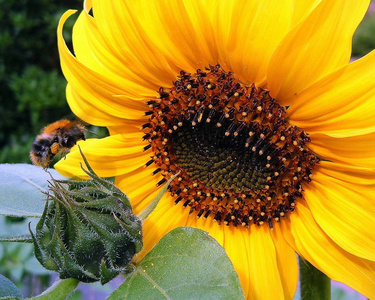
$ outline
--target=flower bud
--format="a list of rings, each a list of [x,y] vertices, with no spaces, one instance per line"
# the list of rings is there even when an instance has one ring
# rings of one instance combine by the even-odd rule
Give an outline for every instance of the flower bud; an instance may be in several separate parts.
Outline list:
[[[127,270],[134,255],[142,249],[142,233],[141,220],[134,215],[129,201],[126,195],[110,182],[97,176],[90,167],[84,157],[88,170],[84,170],[91,178],[86,181],[64,180],[56,180],[52,179],[46,205],[42,217],[37,225],[35,235],[30,231],[33,238],[36,258],[47,269],[59,272],[61,278],[75,278],[84,282],[91,282],[100,280],[103,285],[122,272]]]

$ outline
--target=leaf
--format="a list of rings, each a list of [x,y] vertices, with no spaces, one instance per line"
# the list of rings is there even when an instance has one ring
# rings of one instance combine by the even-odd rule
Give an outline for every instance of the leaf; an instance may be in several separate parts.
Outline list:
[[[2,275],[0,273],[0,299],[18,299],[22,298],[22,294],[21,293],[13,283],[8,279]]]
[[[110,300],[123,299],[220,299],[244,299],[243,293],[236,273],[231,262],[226,254],[224,249],[215,240],[202,230],[189,227],[179,227],[166,234],[160,241],[143,259],[136,268],[135,272],[131,274],[123,284],[106,299]]]
[[[37,296],[30,298],[26,298],[28,299],[47,300],[65,300],[75,289],[79,283],[79,281],[75,279],[69,278],[71,279],[63,279],[65,280],[60,279],[56,280],[54,284],[41,294]]]
[[[0,214],[4,215],[26,217],[40,217],[44,209],[45,203],[43,200],[47,197],[41,193],[48,191],[48,180],[52,180],[50,174],[56,179],[65,179],[65,178],[52,169],[48,169],[48,172],[39,167],[27,164],[0,164]]]

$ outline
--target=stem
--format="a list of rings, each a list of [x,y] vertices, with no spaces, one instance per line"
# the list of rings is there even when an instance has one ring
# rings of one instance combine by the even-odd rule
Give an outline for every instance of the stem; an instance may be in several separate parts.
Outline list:
[[[323,273],[312,265],[306,260],[300,257],[299,258],[300,279],[301,293],[301,300],[327,300],[331,299],[331,282],[330,278]]]

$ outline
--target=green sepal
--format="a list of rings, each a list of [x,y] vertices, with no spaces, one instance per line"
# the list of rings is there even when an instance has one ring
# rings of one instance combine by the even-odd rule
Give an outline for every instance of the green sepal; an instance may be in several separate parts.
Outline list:
[[[38,241],[34,235],[30,227],[30,223],[29,226],[29,230],[33,240],[34,248],[34,252],[35,256],[39,262],[40,262],[43,267],[49,270],[56,271],[58,271],[58,266],[52,257],[47,257],[47,256],[42,250]]]
[[[99,280],[99,276],[96,276],[92,273],[88,271],[82,266],[77,263],[77,262],[65,246],[62,240],[58,236],[57,238],[59,242],[60,246],[61,247],[54,249],[58,251],[55,252],[56,256],[60,258],[59,265],[59,274],[61,279],[71,278],[75,278],[81,281],[86,282],[93,282]],[[89,248],[88,251],[92,251]]]
[[[102,199],[94,200],[83,202],[76,202],[76,206],[79,206],[87,208],[93,208],[91,209],[98,208],[108,211],[109,212],[113,211],[117,211],[129,208],[124,207],[123,203],[116,200],[117,198],[114,196],[109,196],[109,197]]]
[[[135,228],[134,232],[138,233],[134,235],[126,230],[123,230],[121,226],[112,215],[112,220],[116,223],[116,227],[114,224],[106,224],[102,218],[102,222],[98,222],[97,218],[96,218],[88,213],[87,219],[92,227],[97,233],[103,241],[106,248],[106,250],[111,266],[115,268],[119,268],[128,264],[136,253],[140,246],[134,246],[140,243],[142,244],[141,237],[141,223],[139,222],[138,224],[132,223]],[[109,230],[110,226],[111,228],[116,230]]]
[[[32,237],[34,246],[34,250],[35,256],[40,263],[41,263],[43,267],[49,270],[56,271],[58,271],[59,267],[58,266],[54,260],[50,255],[43,251],[40,243],[41,239],[36,237],[33,233],[31,229],[29,223],[29,231]],[[44,225],[46,221],[49,210],[50,209],[48,200],[46,202],[45,207],[41,218],[36,227],[36,232],[37,236],[42,237],[42,239],[45,244],[49,244],[51,242],[49,241],[45,241],[44,236]],[[54,206],[54,203],[51,203],[51,207]]]
[[[122,270],[115,269],[111,267],[108,267],[104,259],[102,259],[100,267],[100,275],[101,273],[100,280],[101,284],[103,285],[115,278],[121,271]]]
[[[136,225],[133,223],[129,225],[130,224],[127,224],[121,220],[114,216],[122,228],[128,232],[133,239],[134,244],[135,242],[136,248],[136,253],[140,252],[142,250],[143,246],[143,242],[141,238],[142,236],[142,224],[141,220],[138,220],[137,222],[138,224]]]

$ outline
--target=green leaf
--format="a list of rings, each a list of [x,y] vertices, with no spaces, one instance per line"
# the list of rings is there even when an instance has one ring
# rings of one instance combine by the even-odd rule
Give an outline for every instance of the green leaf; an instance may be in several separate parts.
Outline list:
[[[22,298],[22,294],[21,293],[13,283],[8,279],[2,275],[0,273],[0,299],[18,299]]]
[[[44,209],[45,201],[41,201],[47,197],[41,193],[48,191],[48,180],[52,180],[50,174],[56,179],[65,179],[65,178],[52,169],[48,169],[48,172],[39,167],[27,164],[0,164],[0,214],[4,215],[24,217],[40,217]]]
[[[75,289],[79,283],[79,281],[75,279],[69,278],[71,279],[66,279],[62,280],[60,279],[56,280],[54,284],[41,294],[37,296],[30,298],[26,298],[28,299],[47,300],[65,300]]]
[[[226,254],[224,249],[215,240],[202,230],[188,227],[179,227],[166,234],[160,241],[144,258],[138,265],[135,270],[119,288],[110,295],[109,300],[124,299],[227,299],[245,299],[236,273],[231,262]]]

